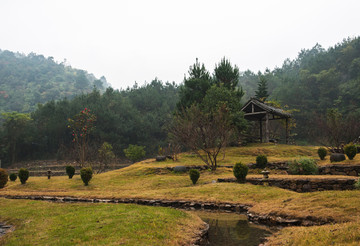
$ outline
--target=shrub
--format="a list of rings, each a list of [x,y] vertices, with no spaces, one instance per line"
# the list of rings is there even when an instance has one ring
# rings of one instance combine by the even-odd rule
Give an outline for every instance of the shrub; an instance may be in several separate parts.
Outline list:
[[[17,178],[17,174],[13,173],[12,174],[11,173],[9,177],[11,181],[15,181]]]
[[[4,187],[5,187],[5,186],[8,181],[8,175],[5,169],[0,168],[0,189]]]
[[[259,168],[265,168],[268,162],[267,157],[264,155],[258,155],[256,159],[256,166]]]
[[[346,155],[347,155],[350,160],[351,160],[355,157],[357,153],[357,149],[355,145],[351,143],[348,144],[344,146],[344,151]]]
[[[344,154],[340,153],[332,153],[330,157],[330,161],[333,162],[337,162],[344,161],[346,159]]]
[[[356,189],[360,189],[360,179],[358,179],[358,180],[354,185]]]
[[[20,168],[18,174],[18,176],[20,180],[21,184],[25,184],[29,177],[29,172],[28,170],[24,168]]]
[[[73,166],[69,165],[67,166],[66,167],[66,172],[69,177],[69,179],[72,179],[73,175],[74,177],[75,172],[75,168]]]
[[[234,165],[233,171],[234,175],[238,181],[239,182],[245,182],[248,171],[248,166],[239,162]]]
[[[189,174],[190,178],[192,181],[194,185],[195,185],[198,180],[200,176],[200,172],[196,169],[191,169],[190,171],[189,169]]]
[[[289,163],[289,172],[290,174],[299,175],[314,175],[318,173],[318,167],[315,161],[315,160],[308,158],[301,158],[299,161],[295,160]]]
[[[327,151],[324,147],[320,147],[317,152],[319,157],[320,157],[321,160],[324,160],[326,155],[327,155]]]
[[[145,147],[146,146],[142,146],[134,145],[130,144],[128,148],[126,149],[124,149],[125,156],[133,162],[139,161],[140,160],[144,157],[146,153],[144,149]]]
[[[80,175],[83,182],[84,182],[84,183],[86,187],[92,178],[93,172],[93,171],[91,167],[85,167],[87,168],[82,168],[80,171]]]

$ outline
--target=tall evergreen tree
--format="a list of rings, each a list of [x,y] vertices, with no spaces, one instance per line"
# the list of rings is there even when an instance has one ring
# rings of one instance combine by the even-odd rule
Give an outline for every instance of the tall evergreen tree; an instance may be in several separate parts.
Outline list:
[[[214,79],[216,84],[218,84],[222,83],[225,87],[229,89],[234,90],[238,84],[239,80],[239,69],[236,65],[233,67],[229,60],[224,57],[220,62],[219,64],[216,64],[214,71]]]
[[[258,83],[258,88],[256,92],[255,93],[255,97],[258,99],[265,101],[269,95],[267,89],[267,81],[265,77],[266,76],[260,75],[260,79]]]

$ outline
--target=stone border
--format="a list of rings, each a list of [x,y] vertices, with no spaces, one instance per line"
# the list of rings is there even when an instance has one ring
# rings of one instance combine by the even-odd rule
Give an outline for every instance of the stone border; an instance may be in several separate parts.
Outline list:
[[[256,185],[264,185],[266,183],[270,186],[275,186],[281,188],[290,190],[302,193],[303,192],[311,192],[329,190],[351,190],[355,189],[354,185],[358,178],[323,178],[317,179],[309,177],[303,178],[282,179],[276,178],[270,178],[266,179],[260,178],[253,178],[251,177],[246,179],[246,182]],[[238,181],[234,178],[219,178],[216,182],[232,182],[236,183]]]
[[[13,231],[14,230],[14,226],[8,225],[5,223],[0,223],[0,238],[8,233]]]
[[[191,210],[216,210],[224,212],[243,213],[247,215],[249,221],[265,225],[278,227],[279,226],[308,226],[321,225],[335,222],[333,219],[324,219],[308,216],[305,218],[285,216],[265,214],[250,213],[249,209],[253,206],[245,204],[220,203],[183,200],[172,200],[152,199],[130,198],[109,199],[91,198],[68,197],[44,196],[22,196],[0,195],[2,197],[9,199],[25,199],[58,202],[75,202],[98,203],[128,203],[141,205],[169,207]]]
[[[331,165],[320,166],[319,169],[319,174],[324,175],[340,175],[355,176],[359,176],[360,172],[360,164],[329,164]]]

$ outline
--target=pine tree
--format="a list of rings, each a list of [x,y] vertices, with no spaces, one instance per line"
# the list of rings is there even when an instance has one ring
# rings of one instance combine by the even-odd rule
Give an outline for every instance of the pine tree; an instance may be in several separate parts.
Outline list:
[[[255,90],[255,97],[258,99],[265,101],[266,99],[269,95],[267,89],[267,81],[265,77],[261,75],[260,77],[260,81],[258,83],[258,88],[256,92]]]

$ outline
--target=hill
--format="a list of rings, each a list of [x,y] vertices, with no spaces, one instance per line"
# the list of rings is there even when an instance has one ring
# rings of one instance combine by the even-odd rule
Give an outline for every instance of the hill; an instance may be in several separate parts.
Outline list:
[[[98,79],[93,75],[84,70],[76,69],[69,66],[64,62],[60,63],[55,62],[52,57],[45,58],[44,56],[33,53],[26,55],[5,50],[0,50],[0,112],[18,111],[23,113],[34,111],[38,103],[45,103],[49,101],[61,99],[66,97],[70,99],[78,94],[91,92],[95,85],[100,90],[104,90],[108,85],[104,76]]]

